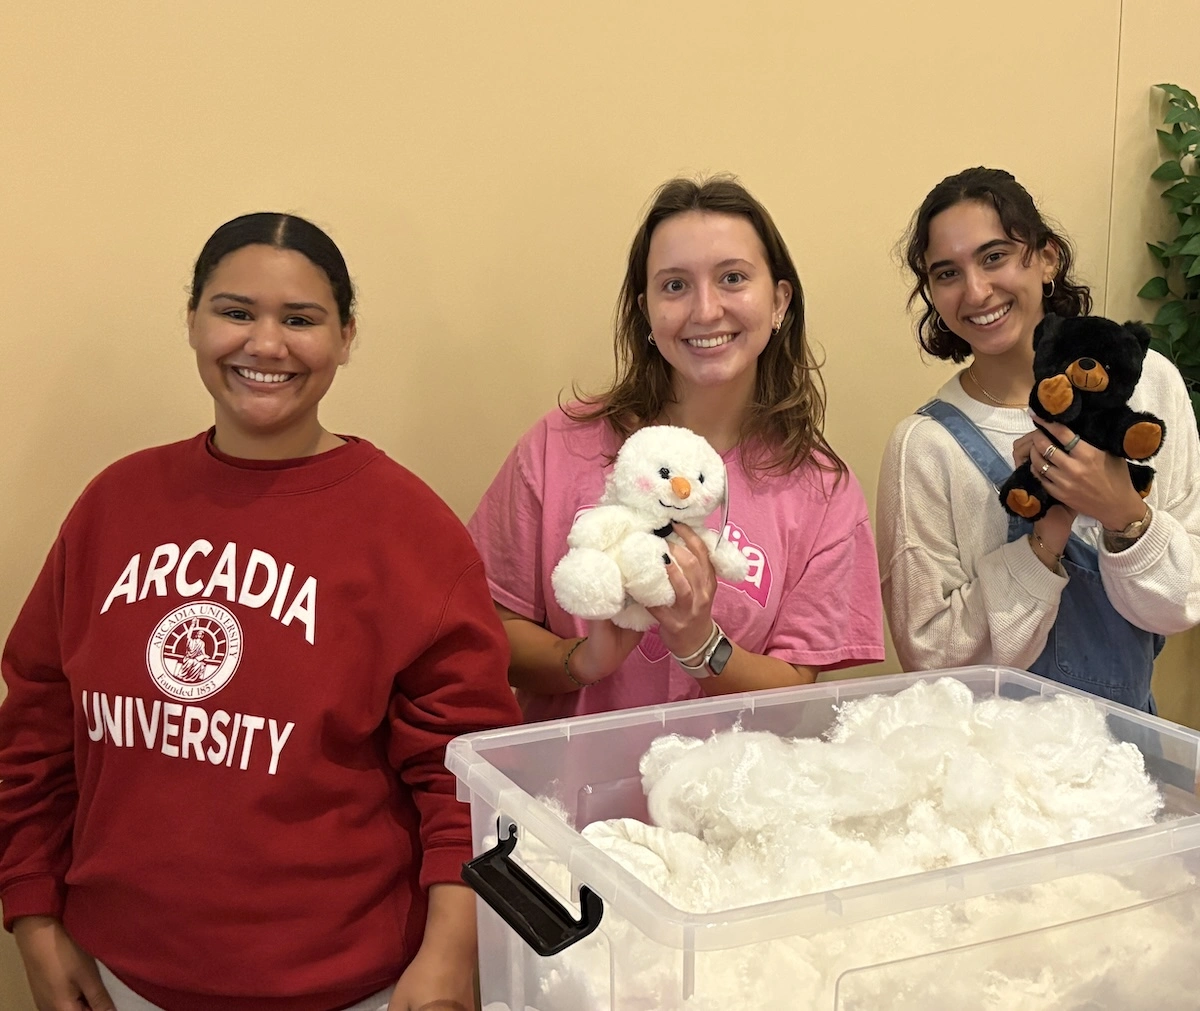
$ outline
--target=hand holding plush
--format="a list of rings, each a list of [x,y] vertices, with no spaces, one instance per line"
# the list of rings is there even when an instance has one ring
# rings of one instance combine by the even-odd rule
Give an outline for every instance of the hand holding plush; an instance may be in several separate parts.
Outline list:
[[[1132,411],[1127,403],[1138,382],[1151,337],[1144,325],[1133,321],[1122,325],[1100,317],[1063,318],[1050,314],[1039,323],[1034,334],[1034,384],[1029,404],[1036,415],[1066,425],[1086,442],[1110,454],[1133,462],[1152,458],[1161,448],[1166,432],[1164,421],[1150,413]],[[1000,501],[1008,513],[1031,520],[1041,519],[1057,501],[1034,474],[1044,461],[1035,459],[1022,463],[1000,489]],[[1144,499],[1149,493],[1155,471],[1151,467],[1131,462],[1127,463],[1133,487]]]
[[[671,562],[667,542],[681,543],[671,523],[685,523],[693,528],[706,545],[717,576],[735,583],[746,579],[749,561],[727,540],[703,523],[726,499],[726,477],[722,459],[703,438],[684,428],[654,425],[630,435],[619,452],[599,505],[577,516],[568,536],[569,551],[553,570],[551,580],[556,599],[566,612],[590,620],[610,619],[620,627],[642,631],[656,623],[646,608],[673,604],[676,596],[665,567]]]

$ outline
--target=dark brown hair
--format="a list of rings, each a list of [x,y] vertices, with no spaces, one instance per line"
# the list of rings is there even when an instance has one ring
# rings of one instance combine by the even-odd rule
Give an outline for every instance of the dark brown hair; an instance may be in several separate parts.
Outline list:
[[[916,281],[907,301],[910,309],[919,298],[926,308],[916,326],[920,347],[935,357],[960,363],[972,354],[971,346],[960,337],[937,326],[938,317],[931,298],[925,259],[928,248],[931,221],[940,213],[964,201],[974,201],[995,208],[1007,237],[1026,245],[1025,264],[1031,263],[1033,255],[1052,243],[1058,251],[1058,265],[1052,293],[1044,299],[1045,312],[1070,317],[1089,314],[1092,304],[1089,289],[1075,280],[1071,274],[1074,257],[1072,246],[1066,236],[1052,230],[1043,218],[1029,193],[1007,171],[976,166],[945,178],[930,191],[915,214],[903,240],[905,260]]]
[[[343,256],[335,243],[322,229],[303,218],[291,214],[275,212],[256,212],[237,217],[219,226],[206,242],[195,263],[188,310],[196,309],[202,290],[213,270],[223,258],[248,245],[262,245],[299,252],[324,272],[330,283],[341,323],[347,325],[353,313],[354,291]]]
[[[654,422],[673,401],[671,367],[649,342],[650,324],[638,301],[648,290],[647,262],[652,235],[660,223],[677,214],[694,211],[740,216],[749,221],[763,244],[773,282],[788,281],[793,293],[778,333],[771,337],[758,359],[753,403],[742,429],[740,443],[744,463],[752,473],[790,473],[811,457],[818,467],[841,475],[847,472],[846,464],[835,454],[824,438],[825,389],[805,334],[803,293],[799,276],[783,238],[765,208],[732,176],[718,176],[700,180],[675,177],[657,189],[648,211],[633,240],[616,309],[614,340],[615,378],[606,391],[564,410],[576,421],[604,418],[622,440],[639,428]]]

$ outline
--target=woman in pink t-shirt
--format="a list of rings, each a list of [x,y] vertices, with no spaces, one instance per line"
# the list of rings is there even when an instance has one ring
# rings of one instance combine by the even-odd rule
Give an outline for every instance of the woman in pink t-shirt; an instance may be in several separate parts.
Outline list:
[[[469,525],[487,567],[492,593],[512,645],[510,676],[528,721],[590,713],[723,693],[811,683],[819,671],[883,659],[882,612],[874,543],[862,488],[823,437],[824,391],[805,333],[801,283],[785,243],[765,208],[733,178],[673,179],[659,189],[630,249],[614,330],[619,372],[604,393],[550,412],[521,439],[490,486]],[[550,571],[567,550],[566,535],[578,512],[596,505],[614,455],[630,432],[654,423],[682,426],[703,435],[723,457],[728,473],[730,508],[726,534],[750,560],[750,575],[739,585],[718,580],[700,538],[680,528],[686,547],[674,546],[668,571],[677,596],[674,605],[651,609],[659,625],[645,634],[622,629],[607,621],[584,622],[561,611],[550,587]]]

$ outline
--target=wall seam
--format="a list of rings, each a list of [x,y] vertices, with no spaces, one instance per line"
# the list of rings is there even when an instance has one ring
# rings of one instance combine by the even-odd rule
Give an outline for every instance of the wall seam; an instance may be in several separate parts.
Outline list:
[[[1111,155],[1107,239],[1105,261],[1105,272],[1104,302],[1101,313],[1107,316],[1112,282],[1112,258],[1114,237],[1115,191],[1121,86],[1122,51],[1124,38],[1123,27],[1124,0],[1119,0],[1118,15],[1117,50],[1113,113],[1113,129]]]

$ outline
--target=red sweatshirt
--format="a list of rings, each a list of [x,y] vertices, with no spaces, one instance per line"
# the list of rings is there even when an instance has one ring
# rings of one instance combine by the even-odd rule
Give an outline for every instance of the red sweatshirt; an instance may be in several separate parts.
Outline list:
[[[0,889],[5,925],[28,913],[60,917],[74,938],[142,996],[173,1011],[329,1011],[394,983],[422,941],[429,884],[460,881],[461,863],[472,855],[469,810],[455,799],[455,779],[443,766],[445,744],[460,733],[520,722],[507,682],[508,647],[475,550],[458,519],[422,482],[367,442],[353,439],[331,452],[293,461],[240,461],[221,456],[204,435],[121,459],[95,479],[73,507],[7,642],[1,663],[9,694],[0,708]]]

